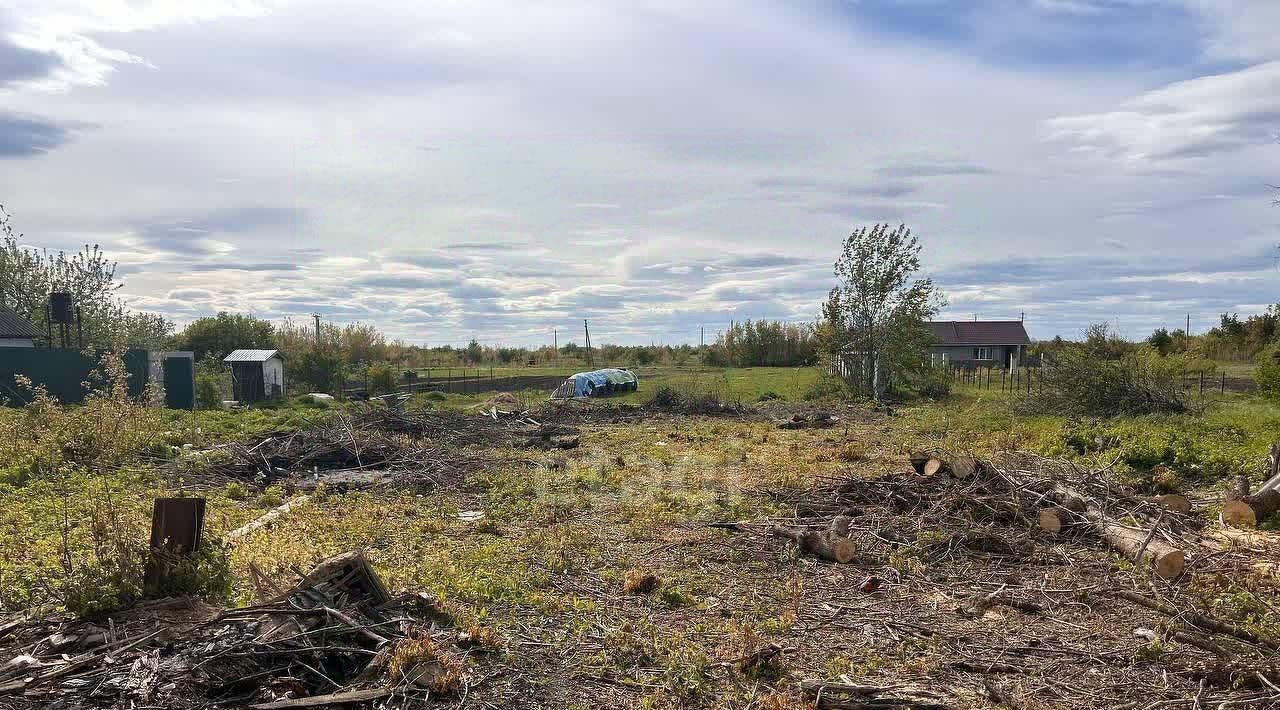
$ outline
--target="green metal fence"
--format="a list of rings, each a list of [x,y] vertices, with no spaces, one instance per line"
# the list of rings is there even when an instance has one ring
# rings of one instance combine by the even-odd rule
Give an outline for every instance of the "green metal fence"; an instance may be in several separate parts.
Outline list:
[[[35,348],[0,348],[0,396],[6,404],[19,405],[30,401],[30,391],[20,385],[18,381],[19,375],[30,379],[32,385],[44,387],[51,396],[64,403],[78,403],[83,401],[86,393],[85,383],[90,381],[92,372],[98,367],[102,353],[85,354],[74,350]],[[131,396],[139,396],[144,392],[148,375],[148,352],[141,350],[129,350],[123,356],[124,366],[129,373],[128,388]]]

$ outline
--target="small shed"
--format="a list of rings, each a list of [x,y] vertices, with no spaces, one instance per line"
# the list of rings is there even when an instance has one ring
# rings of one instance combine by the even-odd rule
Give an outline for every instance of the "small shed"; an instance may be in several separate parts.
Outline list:
[[[0,347],[11,347],[34,348],[36,338],[41,338],[42,334],[32,322],[18,314],[14,309],[4,306],[0,306]]]
[[[271,399],[283,398],[285,394],[283,359],[277,350],[238,349],[232,352],[223,359],[232,367],[233,398],[242,403],[253,403]]]

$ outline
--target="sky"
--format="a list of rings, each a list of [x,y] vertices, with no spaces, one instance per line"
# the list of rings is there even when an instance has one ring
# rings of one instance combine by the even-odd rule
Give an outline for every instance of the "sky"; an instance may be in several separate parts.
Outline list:
[[[1214,325],[1220,312],[1254,313],[1280,300],[1280,212],[1269,184],[1280,183],[1280,6],[1275,0],[833,0],[762,2],[391,0],[358,4],[323,0],[0,0],[0,199],[28,244],[62,250],[97,242],[116,260],[130,306],[166,314],[180,324],[223,309],[274,319],[364,321],[410,343],[534,345],[576,339],[585,317],[596,343],[692,343],[742,319],[816,320],[843,238],[862,224],[906,222],[923,243],[922,270],[946,293],[948,318],[1024,319],[1033,338],[1073,337],[1100,320],[1134,339],[1191,318],[1194,332]]]

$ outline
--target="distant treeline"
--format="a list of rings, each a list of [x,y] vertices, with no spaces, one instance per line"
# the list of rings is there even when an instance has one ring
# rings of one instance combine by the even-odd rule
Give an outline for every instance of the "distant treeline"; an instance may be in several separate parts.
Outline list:
[[[1105,359],[1117,359],[1145,346],[1163,355],[1185,355],[1194,359],[1236,361],[1253,361],[1280,348],[1280,305],[1272,305],[1261,313],[1242,318],[1236,313],[1222,313],[1219,318],[1219,324],[1199,335],[1188,335],[1185,329],[1156,328],[1145,340],[1133,341],[1119,336],[1105,323],[1090,325],[1082,341],[1068,341],[1059,336],[1051,340],[1038,342],[1032,346],[1032,355],[1044,355],[1076,345],[1083,345],[1093,356]]]
[[[704,359],[709,365],[742,367],[755,366],[797,366],[814,364],[819,354],[814,325],[762,320],[754,321],[748,320],[732,324],[728,330],[718,336],[716,341],[708,350]]]
[[[333,391],[347,378],[364,379],[373,367],[379,378],[387,377],[387,367],[403,370],[433,368],[553,366],[568,369],[609,366],[683,365],[706,364],[720,366],[797,366],[815,363],[817,350],[813,326],[763,320],[738,322],[719,335],[714,343],[706,345],[593,345],[590,352],[577,342],[533,348],[484,345],[473,339],[464,346],[445,345],[425,347],[387,338],[372,324],[357,322],[341,325],[321,322],[318,337],[314,324],[288,320],[277,324],[250,315],[223,313],[194,320],[168,341],[173,349],[194,351],[203,371],[211,377],[224,370],[219,361],[234,349],[281,349],[289,363],[285,370],[291,382],[316,390]]]

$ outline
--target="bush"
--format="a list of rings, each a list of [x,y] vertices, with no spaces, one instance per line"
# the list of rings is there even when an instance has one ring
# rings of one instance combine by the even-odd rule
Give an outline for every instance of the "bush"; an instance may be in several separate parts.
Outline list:
[[[941,368],[930,367],[915,376],[909,385],[916,393],[922,397],[933,399],[940,399],[949,396],[951,392],[951,379],[945,369]]]
[[[332,394],[340,390],[343,385],[343,361],[338,354],[313,348],[290,360],[289,376],[308,388],[314,391]]]
[[[284,490],[278,485],[272,485],[263,490],[258,500],[258,504],[268,507],[277,507],[283,504],[284,500]]]
[[[1036,412],[1089,416],[1111,416],[1182,412],[1188,409],[1178,385],[1185,363],[1181,357],[1163,357],[1150,347],[1144,347],[1109,360],[1100,358],[1099,353],[1086,347],[1072,346],[1057,353],[1052,365],[1041,370],[1041,382],[1018,400],[1019,408]]]
[[[238,482],[228,482],[225,488],[226,495],[230,500],[237,501],[242,501],[247,499],[248,495],[248,491],[244,485]]]
[[[380,364],[370,365],[367,370],[367,386],[369,395],[374,396],[396,392],[397,382],[396,370],[389,364]]]
[[[1258,366],[1255,372],[1255,380],[1257,384],[1259,393],[1272,399],[1280,399],[1280,348],[1274,348],[1265,352],[1259,357]]]
[[[198,408],[207,410],[220,408],[222,400],[221,388],[218,376],[214,373],[204,372],[197,375],[196,380],[196,399]]]
[[[842,379],[833,375],[823,375],[816,379],[810,387],[803,395],[803,399],[807,401],[814,401],[848,399],[855,395]]]

